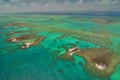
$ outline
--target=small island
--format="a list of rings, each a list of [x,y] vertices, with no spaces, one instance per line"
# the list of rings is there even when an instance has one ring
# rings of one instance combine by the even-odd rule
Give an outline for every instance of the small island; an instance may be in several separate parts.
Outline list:
[[[37,44],[45,39],[45,36],[38,36],[31,34],[33,35],[29,34],[26,34],[24,35],[11,37],[7,39],[7,41],[15,43],[17,42],[21,42],[22,44],[21,48],[24,48],[22,49],[27,48],[31,46],[36,45],[37,45]]]
[[[72,56],[73,56],[73,54],[78,56],[83,57],[86,63],[84,66],[84,69],[93,76],[96,77],[106,77],[112,74],[114,71],[117,65],[118,63],[119,65],[119,59],[120,61],[119,57],[116,56],[113,52],[109,50],[104,48],[99,48],[87,49],[73,48],[69,48],[71,49],[67,49],[65,54],[59,56],[58,58],[63,58],[67,60],[74,60]]]

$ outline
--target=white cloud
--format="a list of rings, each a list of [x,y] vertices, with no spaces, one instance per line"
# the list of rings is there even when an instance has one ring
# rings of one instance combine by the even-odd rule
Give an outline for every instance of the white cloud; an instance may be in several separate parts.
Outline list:
[[[15,3],[16,2],[20,2],[22,0],[10,0],[10,2]]]
[[[83,4],[84,3],[83,0],[80,0],[76,3]]]
[[[106,6],[118,4],[119,2],[119,0],[95,0],[95,3],[99,5],[106,5]]]
[[[43,6],[47,7],[49,6],[49,5],[48,3]]]
[[[7,4],[4,5],[7,7],[11,7],[11,5],[7,3]]]
[[[0,3],[4,3],[2,2],[4,1],[0,0]]]
[[[65,0],[64,5],[70,5],[70,3],[72,2]]]
[[[21,6],[26,6],[28,4],[24,2],[23,3],[22,1]]]
[[[111,1],[112,0],[102,0],[101,3],[101,4],[110,5]]]
[[[11,4],[11,2],[6,4],[6,3],[0,5],[0,11],[3,12],[33,12],[48,11],[46,12],[51,11],[64,11],[62,12],[67,11],[120,11],[119,6],[120,8],[120,4],[119,0],[95,0],[95,2],[86,3],[84,0],[80,0],[73,2],[69,1],[71,0],[66,0],[63,2],[58,2],[54,0],[51,0],[53,1],[47,0],[50,2],[45,2],[43,3],[38,1],[38,3],[36,0],[36,2],[33,0],[29,0],[32,2],[28,2],[21,0],[16,0],[19,2],[17,2],[14,0],[13,0]],[[42,0],[44,1],[46,0]]]
[[[119,0],[114,0],[110,3],[112,4],[116,4],[119,3]]]
[[[30,6],[34,6],[39,5],[35,2],[31,3],[30,2]]]
[[[70,5],[72,3],[69,1],[63,4],[67,5]]]
[[[75,5],[78,7],[79,6],[80,6],[84,5],[84,1],[82,0],[78,0],[80,1],[77,1]]]

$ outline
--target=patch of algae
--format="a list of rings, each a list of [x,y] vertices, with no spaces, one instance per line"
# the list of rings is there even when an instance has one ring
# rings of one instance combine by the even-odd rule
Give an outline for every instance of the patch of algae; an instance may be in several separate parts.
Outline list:
[[[73,56],[69,55],[72,53],[75,55],[82,57],[83,57],[86,63],[84,66],[85,70],[92,76],[96,77],[100,77],[101,78],[106,77],[112,74],[114,71],[118,63],[119,64],[120,64],[119,60],[120,62],[120,59],[118,55],[117,57],[114,53],[113,55],[113,52],[109,50],[104,48],[100,48],[86,49],[82,49],[78,48],[78,49],[72,52],[71,52],[67,50],[65,54],[58,56],[57,57],[58,59],[65,60],[70,60],[68,61],[74,62],[74,60]],[[105,65],[105,69],[103,70],[98,69],[96,66],[96,64],[103,64]]]

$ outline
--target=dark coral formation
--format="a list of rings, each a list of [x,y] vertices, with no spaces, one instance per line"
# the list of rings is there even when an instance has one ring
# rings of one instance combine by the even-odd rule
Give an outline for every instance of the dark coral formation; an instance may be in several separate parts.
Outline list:
[[[113,20],[101,19],[93,19],[94,22],[101,24],[108,24],[114,22]]]

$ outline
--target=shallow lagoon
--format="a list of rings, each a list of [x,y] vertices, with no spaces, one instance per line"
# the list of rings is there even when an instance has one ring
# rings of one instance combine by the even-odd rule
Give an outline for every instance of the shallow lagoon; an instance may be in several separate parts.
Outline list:
[[[98,76],[96,77],[85,70],[85,65],[86,63],[84,58],[80,56],[74,55],[69,59],[63,58],[59,58],[59,56],[65,54],[67,49],[73,47],[78,47],[82,49],[102,48],[106,48],[112,51],[114,55],[116,55],[120,57],[120,49],[119,51],[120,45],[120,17],[98,16],[92,16],[70,15],[1,15],[0,18],[0,28],[1,26],[0,33],[0,45],[1,43],[0,50],[0,76],[1,80],[119,80],[120,78],[119,73],[120,75],[120,68],[119,64],[116,66],[114,70],[109,76],[101,77]],[[24,49],[21,48],[24,42],[33,40],[37,37],[43,36],[46,38],[38,42],[37,44]],[[31,35],[33,36],[30,38],[16,42],[11,42],[7,40],[11,37],[18,37],[26,34]]]

